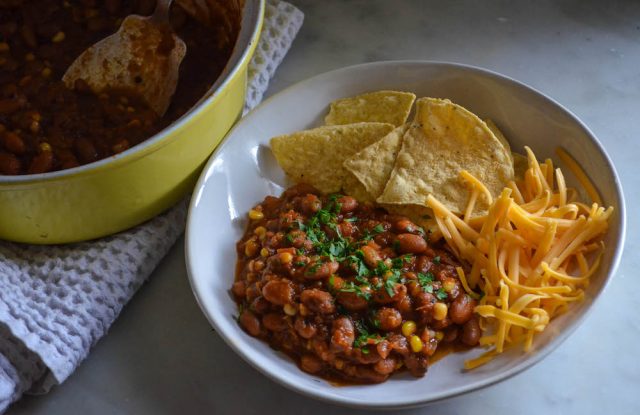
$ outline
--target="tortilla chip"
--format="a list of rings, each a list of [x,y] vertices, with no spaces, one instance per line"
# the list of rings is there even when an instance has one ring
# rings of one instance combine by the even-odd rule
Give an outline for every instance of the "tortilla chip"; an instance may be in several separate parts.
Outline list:
[[[508,181],[513,179],[514,173],[509,153],[482,120],[466,109],[447,100],[423,98],[417,101],[416,118],[406,133],[392,173],[383,193],[376,201],[386,204],[411,204],[426,206],[426,197],[431,194],[452,211],[459,214],[464,212],[469,196],[469,191],[459,176],[460,170],[466,170],[482,182],[494,197],[498,196]],[[476,206],[476,214],[485,212],[488,207],[483,197]]]
[[[523,180],[526,172],[529,167],[528,160],[527,156],[518,153],[512,152],[512,156],[514,168],[514,175],[517,180]]]
[[[491,131],[495,136],[502,144],[509,153],[510,157],[511,155],[511,151],[510,144],[499,128],[497,126],[491,119],[485,119],[485,122]],[[511,158],[513,162],[513,157],[511,157]]]
[[[374,203],[376,198],[371,196],[367,190],[361,182],[350,172],[346,170],[346,174],[344,180],[342,189],[345,194],[351,196],[355,198],[360,202],[369,202]]]
[[[402,143],[402,138],[408,127],[406,124],[396,128],[380,140],[363,149],[346,160],[343,166],[355,176],[374,200],[378,198],[382,193],[393,169],[394,164]]]
[[[337,192],[341,190],[347,172],[343,166],[344,160],[369,145],[385,136],[393,129],[393,125],[382,123],[357,123],[347,125],[329,126],[297,132],[272,138],[270,142],[272,151],[278,163],[288,176],[296,183],[306,183],[314,186],[324,193]]]
[[[388,123],[398,126],[404,125],[409,115],[416,96],[412,93],[396,91],[378,91],[359,95],[354,97],[337,100],[331,103],[329,113],[325,118],[325,125],[340,125],[361,122],[379,122]]]

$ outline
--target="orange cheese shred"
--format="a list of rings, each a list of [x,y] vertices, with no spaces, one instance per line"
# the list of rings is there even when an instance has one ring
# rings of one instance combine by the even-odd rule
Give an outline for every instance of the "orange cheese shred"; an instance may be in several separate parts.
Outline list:
[[[540,164],[531,149],[525,147],[529,166],[522,181],[509,183],[497,198],[492,198],[485,186],[467,171],[461,172],[461,179],[468,184],[470,194],[463,218],[456,215],[430,194],[425,203],[433,210],[438,228],[453,252],[471,265],[468,277],[460,266],[457,270],[463,289],[474,298],[479,299],[475,312],[479,317],[482,334],[479,345],[489,349],[480,356],[465,362],[465,369],[470,370],[488,363],[507,349],[519,346],[526,352],[534,348],[536,335],[543,331],[553,319],[567,310],[571,303],[584,299],[584,289],[599,266],[604,248],[603,238],[614,208],[604,208],[597,190],[574,159],[562,149],[557,150],[560,159],[572,172],[592,200],[590,205],[575,201],[577,192],[567,186],[562,171],[549,159]],[[480,196],[489,202],[488,212],[478,215],[475,210]]]

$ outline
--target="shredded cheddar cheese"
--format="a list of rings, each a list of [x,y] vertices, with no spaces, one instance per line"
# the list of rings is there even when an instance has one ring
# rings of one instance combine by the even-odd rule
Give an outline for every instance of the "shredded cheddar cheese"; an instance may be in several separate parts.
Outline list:
[[[461,179],[469,186],[470,194],[464,215],[458,217],[431,195],[427,197],[426,203],[433,211],[438,229],[454,253],[471,264],[469,276],[460,267],[457,271],[464,289],[468,294],[480,301],[475,311],[480,317],[480,326],[483,333],[479,344],[490,349],[480,356],[465,362],[465,369],[472,369],[487,363],[507,348],[521,345],[525,351],[531,350],[535,334],[543,331],[552,319],[565,312],[569,304],[584,299],[584,289],[599,265],[604,248],[603,237],[614,208],[603,208],[597,191],[577,163],[564,150],[558,149],[558,155],[574,174],[594,202],[591,206],[574,201],[576,193],[566,187],[565,179],[560,169],[555,167],[550,159],[540,164],[532,151],[526,147],[529,168],[519,182],[510,182],[496,199],[492,199],[485,186],[467,171],[460,172]],[[470,217],[480,196],[489,202],[488,212],[482,216]]]

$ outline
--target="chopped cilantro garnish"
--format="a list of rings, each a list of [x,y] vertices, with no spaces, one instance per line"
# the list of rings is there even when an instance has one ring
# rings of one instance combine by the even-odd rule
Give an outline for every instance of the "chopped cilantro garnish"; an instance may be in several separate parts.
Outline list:
[[[294,240],[293,236],[290,233],[286,235],[285,239],[291,244],[293,244]]]
[[[433,292],[433,288],[432,284],[434,280],[434,277],[432,273],[428,272],[426,274],[424,273],[418,273],[417,275],[419,284],[423,289],[424,291],[428,293],[432,293]]]
[[[340,290],[340,292],[355,293],[359,297],[364,298],[368,302],[371,298],[371,294],[368,290],[364,290],[363,287],[367,287],[369,284],[363,284],[362,286],[358,285],[351,281],[348,281]]]
[[[435,256],[433,259],[433,263],[438,264],[440,264],[441,260],[440,256]]]
[[[408,254],[392,259],[392,267],[395,268],[399,269],[403,267],[404,263],[410,263],[412,259],[412,255]]]
[[[351,222],[349,223],[357,222],[359,219],[356,217],[350,217],[352,218],[348,218],[342,219],[346,222]]]
[[[442,288],[441,288],[436,291],[435,295],[439,300],[443,300],[447,298],[448,296],[447,292]]]
[[[379,234],[385,232],[385,230],[382,224],[377,224],[373,229],[374,232]]]
[[[382,336],[376,333],[370,333],[368,329],[365,324],[361,321],[355,321],[355,325],[358,335],[354,342],[353,346],[358,348],[362,348],[370,344],[377,344],[383,340],[384,340],[386,336]],[[364,352],[365,348],[361,351],[366,354],[368,352]]]
[[[306,263],[302,261],[297,261],[299,262],[295,262],[294,265],[298,267],[302,267],[306,265]]]
[[[305,271],[305,274],[310,275],[315,273],[319,268],[322,264],[322,261],[319,260],[316,262],[310,267]]]
[[[328,224],[332,219],[332,213],[326,210],[322,209],[316,213],[319,221],[323,224]]]

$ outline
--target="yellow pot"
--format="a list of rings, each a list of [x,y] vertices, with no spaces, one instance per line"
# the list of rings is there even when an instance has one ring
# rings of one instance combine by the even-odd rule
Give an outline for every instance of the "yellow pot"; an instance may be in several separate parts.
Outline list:
[[[264,0],[246,0],[243,11],[242,24],[236,45],[228,64],[210,95],[174,124],[141,144],[113,157],[72,169],[42,174],[19,176],[0,176],[0,239],[39,244],[52,244],[74,242],[92,239],[115,233],[144,222],[172,206],[191,191],[206,160],[241,114],[247,86],[247,68],[259,38],[265,7]]]

